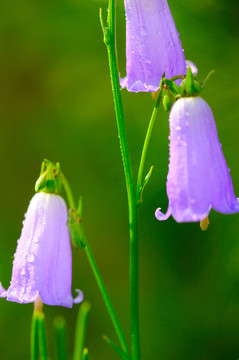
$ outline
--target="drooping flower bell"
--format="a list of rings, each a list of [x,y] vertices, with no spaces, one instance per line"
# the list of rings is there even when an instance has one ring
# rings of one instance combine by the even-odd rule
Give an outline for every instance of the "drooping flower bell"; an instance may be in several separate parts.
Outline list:
[[[162,213],[160,208],[156,210],[155,216],[159,220],[166,220],[171,214],[177,222],[192,222],[201,221],[206,219],[212,207],[219,212],[227,214],[239,212],[239,203],[234,193],[230,172],[225,160],[218,137],[216,126],[212,112],[209,106],[201,97],[195,96],[183,97],[175,102],[171,110],[169,119],[170,127],[170,157],[169,170],[167,180],[167,193],[169,201],[168,209],[166,214]]]
[[[186,74],[186,66],[185,59],[178,33],[168,5],[167,0],[124,0],[126,15],[126,68],[127,76],[121,80],[121,84],[122,88],[127,87],[128,91],[135,92],[143,91],[144,92],[154,92],[158,90],[161,78],[164,72],[166,77],[169,78],[182,74]]]
[[[25,218],[22,231],[14,257],[12,275],[10,287],[5,291],[0,283],[0,297],[6,297],[8,301],[13,301],[21,303],[35,302],[39,296],[43,303],[50,305],[58,305],[72,308],[73,302],[79,302],[83,299],[80,290],[78,296],[74,301],[71,293],[72,271],[72,260],[70,238],[67,223],[68,218],[66,205],[64,199],[58,194],[43,192],[39,192],[34,195],[29,205]]]

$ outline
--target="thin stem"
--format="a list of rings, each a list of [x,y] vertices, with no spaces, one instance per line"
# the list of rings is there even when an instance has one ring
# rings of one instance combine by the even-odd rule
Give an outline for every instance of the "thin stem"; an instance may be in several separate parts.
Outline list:
[[[150,120],[145,139],[142,151],[139,169],[138,173],[137,184],[136,192],[137,194],[137,201],[138,205],[140,201],[140,196],[142,185],[142,181],[144,168],[149,144],[151,137],[152,132],[156,118],[158,109],[161,99],[162,93],[162,89],[160,89],[159,95],[153,110]]]
[[[98,269],[87,239],[86,235],[83,228],[82,223],[79,223],[81,230],[82,239],[85,244],[85,251],[92,270],[96,281],[104,301],[106,307],[111,319],[117,335],[120,343],[123,350],[129,358],[129,352],[125,338],[122,331],[117,317],[115,313],[107,292],[103,282],[102,278]],[[63,173],[61,171],[61,178],[67,197],[70,208],[75,209],[75,203],[71,189],[69,183]]]
[[[134,187],[133,176],[129,152],[127,142],[127,138],[125,128],[124,114],[119,81],[119,73],[117,65],[116,48],[115,13],[115,0],[109,0],[107,28],[103,29],[105,33],[105,42],[107,47],[113,96],[114,101],[116,118],[118,130],[120,146],[126,183],[129,213],[130,248],[130,286],[131,308],[131,325],[132,347],[132,360],[140,360],[140,343],[139,320],[139,304],[138,295],[139,291],[138,278],[139,269],[138,258],[138,238],[137,215],[137,209],[136,192]]]
[[[122,348],[129,358],[129,350],[122,331],[117,317],[115,313],[112,305],[106,290],[102,279],[98,269],[91,250],[87,240],[86,236],[84,236],[85,244],[86,244],[85,249],[87,257],[94,275],[96,281],[102,296],[107,309],[110,316],[117,335]]]

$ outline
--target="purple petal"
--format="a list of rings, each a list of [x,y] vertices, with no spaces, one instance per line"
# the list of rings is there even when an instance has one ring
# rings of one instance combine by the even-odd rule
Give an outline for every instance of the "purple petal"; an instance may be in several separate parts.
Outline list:
[[[222,152],[218,137],[214,118],[211,110],[207,103],[200,97],[181,98],[174,104],[170,114],[170,160],[168,177],[167,182],[167,192],[169,200],[169,207],[175,220],[179,222],[196,221],[200,221],[207,217],[212,207],[218,211],[225,213],[233,213],[239,211],[239,206],[238,201],[234,193],[231,179],[225,159]]]
[[[161,78],[165,71],[167,78],[186,73],[186,67],[185,60],[178,33],[176,27],[166,0],[125,0],[126,20],[126,62],[127,78],[121,80],[121,87],[127,87],[128,91],[136,92],[143,91],[153,92],[158,90]]]
[[[76,289],[76,292],[79,294],[74,298],[73,302],[74,304],[78,304],[82,302],[84,299],[84,295],[82,291],[78,289]]]
[[[71,293],[72,262],[70,240],[67,225],[67,209],[64,201],[59,195],[47,194],[42,192],[34,195],[29,205],[13,263],[13,268],[11,284],[7,292],[7,300],[23,303],[34,302],[39,294],[42,301],[49,305],[59,305],[68,307],[72,307],[73,301]]]
[[[7,292],[3,287],[1,283],[0,284],[0,297],[2,297],[2,298],[7,296]]]
[[[168,209],[165,215],[162,211],[161,213],[161,208],[156,209],[155,213],[155,217],[159,220],[162,221],[166,220],[171,216],[172,212],[170,207],[168,207]]]

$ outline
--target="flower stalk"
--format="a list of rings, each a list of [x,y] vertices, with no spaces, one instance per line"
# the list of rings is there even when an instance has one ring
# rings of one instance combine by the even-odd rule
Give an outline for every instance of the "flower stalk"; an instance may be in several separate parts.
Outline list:
[[[137,202],[130,157],[128,148],[123,107],[120,89],[119,74],[117,63],[116,49],[115,15],[115,0],[109,0],[108,11],[107,24],[106,28],[103,24],[102,14],[100,12],[102,28],[104,35],[104,40],[107,47],[111,81],[115,110],[118,132],[121,152],[126,184],[127,196],[128,200],[129,218],[130,248],[130,298],[131,318],[132,360],[139,360],[141,356],[140,353],[140,342],[139,319],[139,289],[138,276],[139,272],[138,249],[138,237],[137,214]]]

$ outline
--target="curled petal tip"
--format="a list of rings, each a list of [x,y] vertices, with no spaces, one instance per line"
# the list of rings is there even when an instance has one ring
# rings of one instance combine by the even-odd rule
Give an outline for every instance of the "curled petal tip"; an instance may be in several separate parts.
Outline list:
[[[161,208],[156,209],[155,214],[155,216],[158,220],[163,221],[167,220],[171,215],[171,211],[170,207],[169,207],[165,215],[162,211],[161,213]]]
[[[79,294],[76,296],[77,297],[73,299],[73,302],[74,304],[78,304],[82,302],[84,298],[84,295],[82,291],[78,289],[74,290]]]

